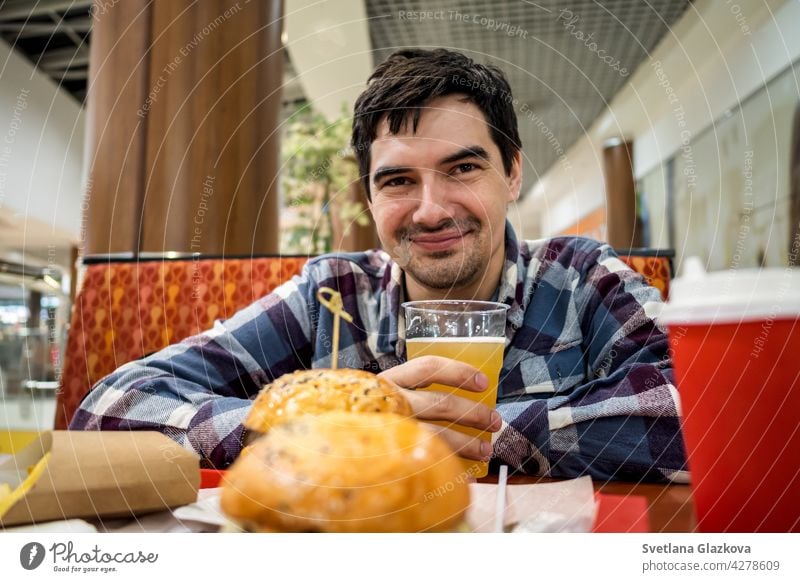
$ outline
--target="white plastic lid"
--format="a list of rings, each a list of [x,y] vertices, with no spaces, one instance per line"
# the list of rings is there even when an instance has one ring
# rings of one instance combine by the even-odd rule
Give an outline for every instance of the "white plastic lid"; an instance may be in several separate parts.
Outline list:
[[[695,256],[686,261],[682,276],[670,283],[670,300],[658,317],[659,322],[666,325],[722,323],[736,323],[744,321],[776,319],[792,319],[800,317],[800,268],[732,269],[710,273],[706,273],[700,260]]]

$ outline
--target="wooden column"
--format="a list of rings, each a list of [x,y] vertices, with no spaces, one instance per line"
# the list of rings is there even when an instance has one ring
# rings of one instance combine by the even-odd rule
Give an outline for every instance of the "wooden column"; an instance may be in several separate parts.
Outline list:
[[[86,144],[89,166],[89,179],[83,207],[85,237],[82,251],[87,254],[138,251],[139,223],[144,184],[147,125],[136,115],[147,94],[151,12],[149,0],[131,0],[106,7],[98,0],[95,6],[91,40],[87,108]]]
[[[105,62],[109,70],[100,73],[89,88],[90,127],[96,128],[107,119],[120,121],[110,125],[110,135],[99,132],[93,154],[96,159],[107,155],[105,149],[118,152],[106,163],[93,165],[87,225],[96,220],[103,236],[89,237],[88,252],[130,251],[137,252],[167,251],[235,254],[278,253],[278,214],[279,120],[283,66],[281,39],[282,1],[206,0],[189,4],[167,0],[121,2],[101,11],[93,29],[92,64]],[[121,41],[113,47],[102,43],[104,30]],[[119,35],[126,25],[136,30],[127,44]],[[117,102],[99,99],[92,107],[96,94],[116,94]],[[133,3],[142,5],[138,18],[132,18]],[[96,50],[96,35],[102,38]]]
[[[365,189],[361,180],[356,178],[350,185],[346,192],[336,193],[331,202],[331,212],[332,250],[336,252],[347,252],[362,251],[375,248],[380,248],[381,244],[373,221],[368,208],[368,200]],[[357,223],[355,216],[350,216],[346,219],[342,219],[342,210],[345,205],[353,205],[360,204],[362,216],[366,216],[368,220],[367,224],[361,225]],[[357,168],[357,161],[353,157],[342,160],[342,163],[351,163]]]
[[[632,143],[621,140],[611,140],[604,145],[603,153],[604,171],[606,195],[606,208],[608,241],[611,246],[622,249],[641,246],[641,230],[637,228],[636,199],[635,181],[633,171],[633,158]]]

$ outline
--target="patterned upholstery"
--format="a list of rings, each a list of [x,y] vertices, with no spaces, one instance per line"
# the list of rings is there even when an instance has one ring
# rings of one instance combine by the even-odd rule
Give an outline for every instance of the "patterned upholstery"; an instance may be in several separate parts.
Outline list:
[[[216,259],[116,262],[88,265],[81,288],[74,304],[56,410],[55,429],[64,429],[91,386],[123,364],[159,350],[173,343],[210,328],[216,319],[225,319],[300,272],[307,259],[303,257],[265,257],[248,259]],[[671,274],[670,259],[665,256],[637,256],[633,253],[619,257],[660,290],[666,300]]]
[[[96,382],[123,364],[159,350],[175,342],[210,328],[216,319],[225,319],[300,272],[307,259],[303,257],[267,257],[240,259],[200,259],[109,262],[87,265],[82,285],[74,304],[56,409],[55,429],[65,429],[83,397]]]
[[[637,255],[635,251],[620,251],[620,259],[635,271],[643,275],[649,284],[659,289],[665,302],[668,297],[670,281],[672,277],[672,269],[670,256],[663,256]]]

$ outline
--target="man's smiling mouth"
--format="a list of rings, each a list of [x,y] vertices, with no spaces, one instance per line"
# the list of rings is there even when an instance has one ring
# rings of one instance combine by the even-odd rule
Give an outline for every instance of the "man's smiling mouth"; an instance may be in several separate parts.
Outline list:
[[[416,247],[427,252],[437,252],[453,250],[458,246],[462,245],[465,238],[473,232],[470,230],[463,231],[461,230],[449,230],[431,233],[421,233],[411,237],[411,243]]]

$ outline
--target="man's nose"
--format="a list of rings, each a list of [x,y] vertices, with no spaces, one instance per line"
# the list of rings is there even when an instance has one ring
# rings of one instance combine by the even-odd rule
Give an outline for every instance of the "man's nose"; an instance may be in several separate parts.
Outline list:
[[[444,192],[442,189],[437,187],[435,179],[423,181],[419,194],[416,207],[412,217],[414,223],[432,228],[437,226],[447,219],[452,218],[452,214],[447,210]]]

